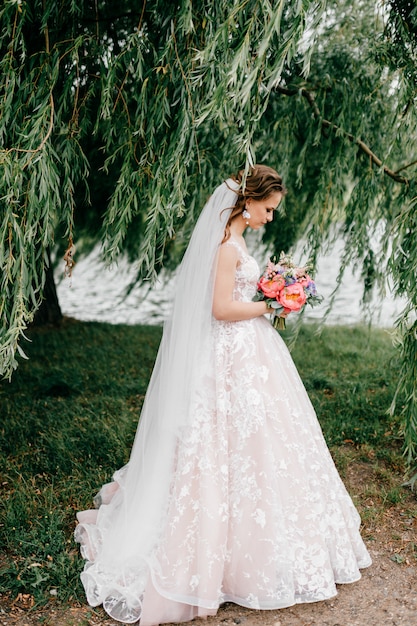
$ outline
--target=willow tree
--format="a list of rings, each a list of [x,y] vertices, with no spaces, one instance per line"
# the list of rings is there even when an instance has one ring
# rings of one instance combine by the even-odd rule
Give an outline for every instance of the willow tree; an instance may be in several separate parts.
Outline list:
[[[339,274],[352,259],[362,265],[365,286],[384,285],[388,274],[393,292],[407,298],[407,304],[396,324],[402,367],[397,390],[402,399],[401,417],[407,458],[411,465],[417,457],[417,326],[415,320],[417,251],[414,243],[417,232],[415,176],[416,172],[416,12],[409,0],[332,0],[180,0],[168,3],[162,0],[76,2],[72,0],[5,0],[0,13],[1,43],[0,91],[1,185],[0,241],[1,289],[0,371],[8,377],[16,366],[24,333],[43,297],[49,250],[64,236],[69,245],[93,226],[102,239],[105,258],[112,261],[126,248],[137,260],[139,277],[151,277],[169,260],[178,258],[207,193],[231,172],[254,161],[266,162],[280,170],[289,188],[284,214],[267,233],[277,249],[303,232],[307,237],[313,257],[338,228],[347,243]],[[382,248],[376,248],[372,237],[376,224],[382,231]]]

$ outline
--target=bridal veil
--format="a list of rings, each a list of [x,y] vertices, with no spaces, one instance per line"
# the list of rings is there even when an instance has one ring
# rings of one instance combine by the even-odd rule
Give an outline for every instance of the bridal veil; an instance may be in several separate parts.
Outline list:
[[[88,561],[81,576],[89,604],[95,606],[101,604],[113,618],[131,624],[140,618],[143,595],[152,565],[152,552],[163,530],[169,496],[170,482],[178,442],[186,433],[192,415],[190,409],[196,383],[195,376],[208,352],[205,347],[210,337],[212,318],[212,300],[217,254],[231,210],[237,200],[238,183],[230,178],[217,188],[207,202],[198,220],[177,276],[176,289],[171,318],[165,325],[161,343],[141,414],[138,428],[128,464],[114,475],[114,483],[103,487],[101,494],[101,504],[93,524],[91,511],[78,514],[79,523],[75,532],[76,540],[82,544],[82,554]]]

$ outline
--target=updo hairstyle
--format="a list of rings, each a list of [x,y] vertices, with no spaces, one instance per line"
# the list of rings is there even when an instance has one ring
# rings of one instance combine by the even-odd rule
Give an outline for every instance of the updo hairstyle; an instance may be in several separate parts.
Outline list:
[[[288,192],[283,184],[281,176],[271,167],[264,165],[255,165],[250,168],[246,178],[244,191],[242,188],[242,183],[245,169],[240,170],[237,174],[230,177],[240,185],[236,191],[238,198],[231,212],[226,228],[222,244],[230,238],[230,223],[244,210],[247,199],[251,198],[256,201],[264,200],[275,192],[279,192],[284,195]]]

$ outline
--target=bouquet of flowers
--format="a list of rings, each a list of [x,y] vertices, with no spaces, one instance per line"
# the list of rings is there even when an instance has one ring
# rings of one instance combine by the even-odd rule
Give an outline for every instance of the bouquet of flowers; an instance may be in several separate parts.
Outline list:
[[[302,310],[307,303],[313,306],[321,302],[322,298],[317,292],[315,282],[308,274],[309,266],[299,267],[295,266],[291,256],[282,253],[276,263],[276,257],[272,257],[268,262],[265,270],[259,280],[257,293],[254,299],[258,301],[266,301],[267,305],[275,310],[272,322],[275,329],[285,329],[285,317],[280,317],[283,313],[288,314],[292,312],[297,312]]]

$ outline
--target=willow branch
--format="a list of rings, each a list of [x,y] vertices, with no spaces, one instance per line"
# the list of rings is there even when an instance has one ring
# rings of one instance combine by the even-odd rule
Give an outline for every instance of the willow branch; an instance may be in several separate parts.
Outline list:
[[[402,171],[412,166],[417,164],[417,160],[415,160],[403,166],[397,170],[396,171],[395,173],[397,174]]]
[[[382,161],[370,148],[365,142],[346,131],[336,124],[322,117],[318,106],[312,93],[303,88],[299,89],[290,89],[278,86],[274,89],[283,95],[292,96],[301,95],[306,99],[312,110],[315,119],[320,121],[322,128],[328,128],[333,131],[341,132],[348,140],[355,144],[370,158],[371,162],[378,167],[382,167],[385,174],[397,182],[404,184],[409,184],[410,180],[406,177],[400,176],[398,172],[406,168],[404,167],[396,172],[384,165]]]
[[[126,114],[127,118],[128,126],[131,127],[131,121],[129,112],[127,104],[125,99],[123,95],[123,89],[129,74],[129,70],[126,70],[126,72],[120,87],[116,85],[115,86],[118,92],[112,111],[112,113],[114,113],[117,107],[119,100],[123,100],[122,101]]]
[[[28,165],[33,158],[35,154],[41,151],[45,145],[51,134],[53,129],[54,113],[54,102],[52,93],[50,93],[50,105],[51,109],[49,125],[47,132],[40,143],[37,147],[32,149],[14,148],[7,148],[0,151],[2,153],[7,153],[14,152],[30,154],[32,155],[28,162],[24,165],[24,169]]]
[[[55,113],[54,100],[53,95],[51,90],[49,98],[50,100],[50,118],[48,128],[46,134],[43,138],[37,148],[31,149],[25,149],[15,148],[7,149],[3,152],[17,152],[31,154],[30,158],[28,160],[23,167],[24,170],[30,163],[33,159],[35,155],[43,149],[46,143],[51,135],[53,129],[54,121],[54,111]],[[47,24],[44,31],[45,41],[45,49],[48,54],[50,50],[49,35],[49,30]],[[44,10],[45,8],[45,0],[44,0],[43,5]]]
[[[9,57],[9,61],[10,70],[12,70],[12,63],[14,56],[14,47],[17,25],[17,21],[20,7],[16,9],[12,35],[8,53]],[[8,87],[10,79],[9,77],[9,73],[7,73],[6,78],[4,93],[6,98],[8,94]]]
[[[49,33],[49,30],[48,23],[46,23],[44,31],[45,41],[45,50],[48,55],[50,51]],[[45,13],[45,0],[43,0],[43,10]]]
[[[49,138],[51,134],[53,129],[54,115],[54,101],[53,96],[51,91],[50,96],[50,104],[51,110],[49,126],[48,130],[45,136],[39,145],[36,149],[32,151],[32,155],[30,159],[26,165],[32,160],[35,154],[36,153],[42,150]]]
[[[144,15],[146,4],[146,0],[144,0],[141,13],[139,22],[137,27],[137,31],[140,32],[142,26]]]
[[[189,102],[191,116],[192,122],[192,131],[194,135],[196,144],[197,158],[199,170],[201,173],[201,162],[200,157],[199,146],[196,132],[195,128],[196,128],[195,122],[194,107],[192,97],[187,78],[182,65],[178,50],[176,38],[174,28],[172,28],[172,36],[174,45],[174,49],[177,60],[187,93]]]

